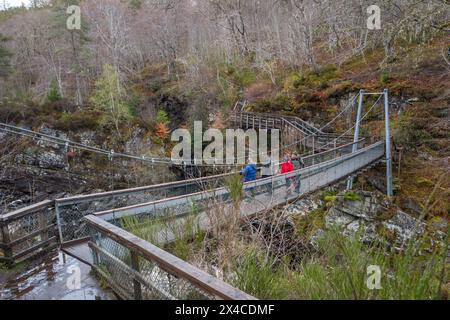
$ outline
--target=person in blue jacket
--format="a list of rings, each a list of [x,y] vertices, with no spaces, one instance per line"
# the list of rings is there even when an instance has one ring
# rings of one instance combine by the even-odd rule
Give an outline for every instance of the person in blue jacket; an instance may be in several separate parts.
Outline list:
[[[247,166],[243,169],[241,171],[241,175],[243,176],[244,182],[245,183],[258,180],[257,179],[257,166],[255,162],[251,159],[249,159],[248,162]],[[250,192],[250,198],[253,198],[255,195],[255,187],[251,187],[246,189],[246,190]],[[252,199],[248,199],[246,200],[250,200]]]
[[[247,166],[241,171],[241,175],[242,174],[244,178],[244,182],[248,182],[255,181],[257,178],[257,167],[256,163],[255,163],[249,159]]]

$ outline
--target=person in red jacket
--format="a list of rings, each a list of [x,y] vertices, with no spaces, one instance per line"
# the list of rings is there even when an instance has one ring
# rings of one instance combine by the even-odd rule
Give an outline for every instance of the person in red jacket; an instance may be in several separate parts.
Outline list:
[[[288,155],[285,155],[283,161],[281,165],[281,174],[285,174],[290,173],[294,171],[294,166],[292,162],[292,161]],[[293,181],[294,177],[290,177],[286,179],[286,181],[287,195],[291,193],[292,191],[292,187],[294,187]]]
[[[289,156],[287,155],[285,155],[283,161],[281,165],[281,174],[284,174],[289,173],[294,171],[294,167],[292,162]]]

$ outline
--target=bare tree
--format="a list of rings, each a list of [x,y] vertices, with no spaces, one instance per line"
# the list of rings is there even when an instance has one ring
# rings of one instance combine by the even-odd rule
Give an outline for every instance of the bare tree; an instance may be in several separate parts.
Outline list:
[[[66,15],[58,1],[35,3],[39,8],[8,17],[0,22],[2,33],[13,38],[7,45],[14,54],[11,61],[15,74],[8,79],[7,86],[40,98],[46,93],[52,80],[56,80],[61,95],[81,105],[87,101],[93,84],[100,75],[104,64],[111,64],[119,72],[122,83],[149,64],[164,64],[170,77],[178,79],[181,73],[189,79],[188,88],[204,90],[217,74],[218,66],[222,63],[250,63],[269,75],[271,81],[275,82],[272,66],[279,62],[295,67],[308,68],[318,71],[322,63],[342,63],[355,54],[363,54],[367,48],[384,47],[386,64],[396,57],[395,48],[401,43],[421,43],[448,29],[449,4],[442,0],[417,0],[413,3],[405,0],[380,0],[382,30],[372,31],[367,28],[367,8],[374,3],[368,0],[347,0],[343,1],[321,0],[152,0],[139,2],[139,8],[126,1],[114,0],[82,1],[82,32],[67,31],[63,26]]]

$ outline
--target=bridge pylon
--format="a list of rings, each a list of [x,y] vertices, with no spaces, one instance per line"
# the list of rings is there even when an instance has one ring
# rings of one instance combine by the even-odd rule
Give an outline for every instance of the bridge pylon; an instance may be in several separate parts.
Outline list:
[[[360,129],[363,118],[362,114],[363,110],[363,99],[365,95],[379,95],[384,97],[385,136],[386,152],[386,174],[387,196],[392,198],[393,194],[393,181],[392,170],[391,139],[390,125],[389,108],[389,93],[388,89],[384,89],[384,91],[380,93],[371,93],[361,90],[359,96],[360,97],[359,102],[356,121],[355,126],[354,143],[352,153],[358,151],[358,146],[357,142],[359,141]],[[347,184],[347,190],[353,190],[354,175],[348,177]],[[377,101],[374,106],[379,102]]]

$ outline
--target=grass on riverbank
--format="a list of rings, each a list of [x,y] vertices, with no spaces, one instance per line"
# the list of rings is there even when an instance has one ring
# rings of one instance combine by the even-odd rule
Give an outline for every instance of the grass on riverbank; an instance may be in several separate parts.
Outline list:
[[[352,237],[343,236],[339,230],[327,230],[318,242],[318,251],[300,253],[301,261],[292,262],[288,256],[276,259],[267,254],[267,248],[257,241],[251,241],[247,238],[236,236],[236,244],[232,247],[240,249],[228,254],[228,258],[232,257],[233,264],[222,271],[224,280],[259,299],[298,299],[367,300],[372,299],[389,300],[393,299],[410,300],[448,299],[450,280],[447,260],[449,234],[444,245],[436,245],[431,251],[429,244],[430,238],[426,235],[409,243],[401,250],[395,249],[382,242],[373,243],[369,246],[361,242],[359,233]],[[205,261],[198,262],[197,265],[221,265],[220,256],[213,253],[215,247],[219,248],[220,244],[203,232],[199,232],[192,219],[188,219],[178,227],[175,240],[162,248],[189,262],[202,256]],[[155,235],[165,227],[159,219],[146,219],[139,221],[134,218],[128,218],[125,223],[126,229],[144,239],[157,244]],[[380,270],[378,288],[376,282],[377,278],[376,270]]]

